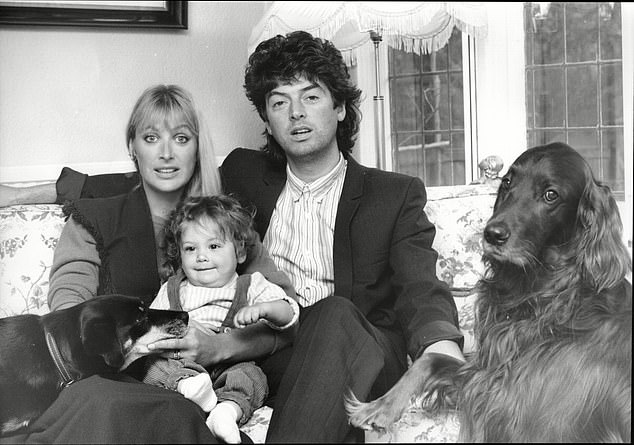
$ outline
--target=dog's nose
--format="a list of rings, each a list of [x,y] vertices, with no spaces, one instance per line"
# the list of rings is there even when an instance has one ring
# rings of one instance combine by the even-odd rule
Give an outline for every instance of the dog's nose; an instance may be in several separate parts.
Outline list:
[[[484,233],[484,237],[487,242],[492,245],[500,246],[506,243],[510,236],[510,232],[506,224],[502,223],[489,223],[485,228]]]

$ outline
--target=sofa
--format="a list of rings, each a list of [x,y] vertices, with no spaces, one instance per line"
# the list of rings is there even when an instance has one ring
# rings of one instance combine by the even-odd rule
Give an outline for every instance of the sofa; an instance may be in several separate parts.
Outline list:
[[[497,190],[497,181],[492,181],[484,184],[429,188],[426,212],[429,218],[436,226],[437,231],[433,247],[438,252],[437,275],[449,285],[459,311],[460,327],[465,336],[465,353],[472,351],[474,346],[473,333],[473,288],[483,271],[481,259],[481,236],[484,225],[491,214]],[[43,315],[49,311],[47,304],[48,278],[55,247],[64,224],[64,219],[60,205],[18,205],[0,209],[0,317],[30,313]],[[399,421],[385,432],[366,431],[366,442],[456,442],[459,426],[455,414],[432,417],[426,416],[414,401]],[[263,443],[272,410],[268,407],[260,408],[242,429],[257,443]]]

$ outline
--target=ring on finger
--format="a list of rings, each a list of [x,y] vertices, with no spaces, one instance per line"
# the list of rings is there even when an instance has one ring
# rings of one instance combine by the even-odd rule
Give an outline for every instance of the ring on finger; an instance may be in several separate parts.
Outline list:
[[[180,360],[181,359],[181,355],[180,350],[176,350],[173,354],[173,358],[176,360]]]

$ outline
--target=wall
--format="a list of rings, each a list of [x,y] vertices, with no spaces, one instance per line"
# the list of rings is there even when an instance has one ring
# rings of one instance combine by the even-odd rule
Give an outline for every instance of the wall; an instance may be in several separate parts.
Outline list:
[[[126,170],[133,167],[127,156],[124,133],[127,120],[136,99],[145,88],[156,83],[178,83],[192,93],[210,128],[217,155],[223,156],[236,146],[257,148],[262,142],[263,125],[245,96],[242,87],[244,68],[247,61],[247,42],[252,28],[264,12],[266,2],[200,2],[190,1],[187,30],[159,30],[59,27],[0,27],[0,182],[49,180],[56,178],[61,166],[70,165],[89,173]]]

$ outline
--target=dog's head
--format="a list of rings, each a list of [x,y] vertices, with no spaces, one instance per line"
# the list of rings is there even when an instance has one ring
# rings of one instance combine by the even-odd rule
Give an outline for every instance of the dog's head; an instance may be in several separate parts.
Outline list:
[[[587,166],[582,157],[571,148],[563,144],[552,144],[529,149],[517,158],[502,179],[494,207],[494,211],[484,230],[484,256],[507,263],[514,263],[520,266],[526,266],[543,261],[548,247],[561,245],[567,242],[574,232],[577,209],[587,181]]]
[[[122,371],[135,360],[150,353],[146,345],[161,339],[182,337],[187,332],[188,316],[187,312],[149,309],[139,298],[116,295],[100,296],[81,304],[80,313],[80,332],[83,348],[88,355],[100,355],[107,365]]]
[[[581,269],[584,280],[595,283],[597,287],[608,286],[622,278],[626,265],[622,260],[628,256],[621,240],[622,225],[616,203],[608,187],[596,181],[588,162],[575,150],[562,142],[530,148],[517,158],[502,179],[492,215],[484,230],[484,258],[488,261],[515,265],[525,269],[539,265],[547,267],[572,261]],[[598,277],[611,270],[614,276],[610,278]]]

